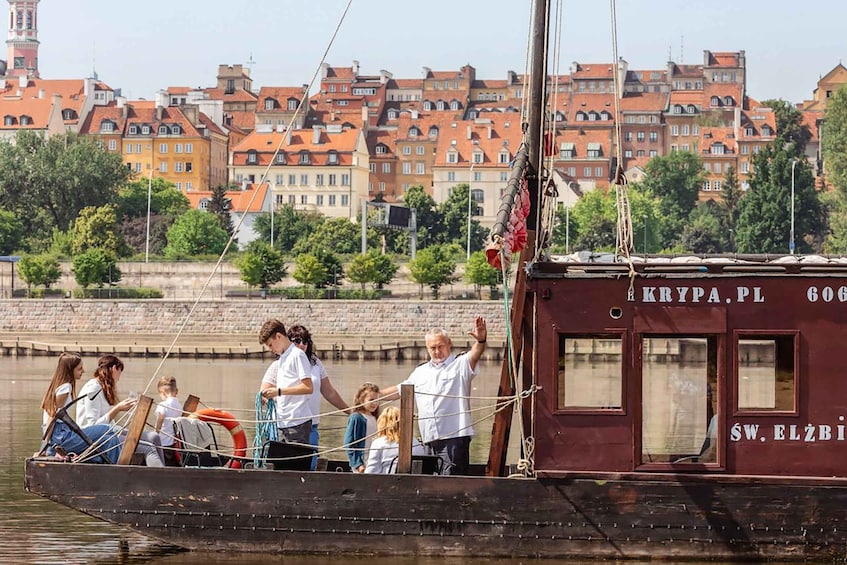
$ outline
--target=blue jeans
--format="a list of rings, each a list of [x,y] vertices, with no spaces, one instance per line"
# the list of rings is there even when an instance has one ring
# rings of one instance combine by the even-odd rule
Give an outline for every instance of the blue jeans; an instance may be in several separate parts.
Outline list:
[[[108,463],[116,463],[122,446],[122,441],[119,435],[115,433],[109,425],[101,424],[87,427],[82,429],[83,433],[98,447],[97,451],[101,457],[93,458],[90,462],[101,462],[104,457]],[[57,445],[69,453],[81,454],[89,445],[64,422],[56,421],[54,425],[50,442],[50,446],[47,451],[48,455],[53,455],[55,451],[52,446]]]
[[[319,444],[319,437],[318,424],[313,423],[311,428],[310,439],[310,444],[318,448]],[[311,461],[311,470],[313,471],[316,469],[318,456],[316,454]]]

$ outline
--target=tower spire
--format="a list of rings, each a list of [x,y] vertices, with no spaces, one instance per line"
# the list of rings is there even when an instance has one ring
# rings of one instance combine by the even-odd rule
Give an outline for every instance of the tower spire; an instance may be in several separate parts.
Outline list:
[[[38,49],[39,43],[37,35],[37,7],[40,0],[7,0],[9,5],[9,27],[7,39],[7,50],[8,54],[6,75],[11,76],[30,76],[39,79],[38,64]]]

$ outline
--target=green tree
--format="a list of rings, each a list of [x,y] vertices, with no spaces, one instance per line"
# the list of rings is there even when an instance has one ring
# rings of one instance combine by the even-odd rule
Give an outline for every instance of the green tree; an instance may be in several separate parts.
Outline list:
[[[825,217],[828,219],[828,231],[823,242],[823,251],[828,254],[837,254],[835,255],[847,254],[847,197],[842,191],[832,191],[821,194],[821,202],[826,211]]]
[[[73,245],[72,250],[75,255],[93,248],[100,248],[116,256],[124,256],[129,253],[118,224],[114,205],[109,204],[101,207],[87,207],[82,210],[73,226]]]
[[[325,279],[317,283],[318,288],[324,288],[328,286],[337,287],[343,280],[345,275],[342,263],[339,257],[336,253],[329,251],[325,248],[318,248],[311,253],[320,261],[324,267],[326,274]]]
[[[229,238],[214,216],[199,210],[190,210],[178,218],[167,232],[167,245],[164,251],[166,257],[170,258],[189,257],[199,255],[220,255],[227,245]]]
[[[465,265],[465,279],[467,283],[473,284],[477,293],[477,297],[481,299],[481,288],[485,286],[493,289],[502,281],[501,272],[496,269],[489,264],[483,251],[473,252]]]
[[[777,142],[783,145],[788,144],[792,146],[790,150],[794,155],[799,156],[804,154],[807,143],[811,140],[812,135],[809,126],[803,123],[803,117],[800,111],[791,103],[781,99],[769,99],[762,102],[763,105],[774,110],[776,121]]]
[[[828,99],[821,143],[823,147],[823,157],[826,176],[828,181],[833,184],[840,193],[847,195],[847,85],[843,85]]]
[[[23,255],[18,263],[18,271],[20,276],[27,284],[30,291],[33,286],[43,286],[47,288],[56,283],[61,278],[62,272],[58,261],[53,255],[47,254],[40,254],[36,255]]]
[[[184,213],[190,209],[190,202],[184,194],[176,189],[173,183],[161,178],[140,179],[127,182],[118,191],[116,216],[122,220],[146,217],[148,213],[148,193],[149,191],[150,209],[150,215],[164,215],[177,216]]]
[[[155,214],[149,217],[149,249],[148,245],[148,217],[125,219],[120,227],[125,243],[136,253],[148,253],[154,255],[162,255],[167,244],[167,232],[176,220],[176,216]]]
[[[444,240],[443,232],[445,231],[443,217],[434,200],[421,185],[414,185],[407,190],[403,197],[403,202],[407,207],[415,209],[418,233],[418,240],[421,248]]]
[[[227,233],[228,237],[231,237],[234,231],[234,227],[231,215],[231,200],[226,195],[228,187],[219,185],[213,188],[207,211],[215,216],[220,224],[221,228]]]
[[[443,229],[440,234],[439,239],[442,243],[456,243],[465,248],[467,244],[468,224],[468,208],[469,186],[463,183],[452,188],[448,197],[438,208],[442,218],[442,225]],[[471,234],[471,251],[482,250],[487,236],[487,231],[481,227],[478,221],[471,218],[470,224]],[[471,215],[477,214],[478,206],[476,202],[471,202]]]
[[[0,142],[0,206],[15,213],[24,226],[24,236],[37,241],[49,239],[53,227],[66,231],[82,209],[90,206],[98,207],[115,201],[117,188],[125,182],[131,174],[123,163],[121,154],[107,151],[96,138],[71,133],[51,136],[48,140],[34,131],[20,130],[13,142]]]
[[[13,212],[6,210],[0,209],[0,255],[6,255],[10,254],[14,251],[21,249],[21,241],[24,230],[22,223]]]
[[[791,218],[792,155],[782,147],[769,145],[752,158],[754,172],[750,179],[750,188],[741,202],[737,238],[738,251],[744,253],[785,253],[789,251],[789,237]],[[811,251],[810,241],[823,230],[820,203],[814,187],[814,180],[810,165],[804,160],[796,162],[794,192],[795,245],[800,253]]]
[[[377,288],[382,288],[382,286],[389,283],[394,277],[398,269],[398,265],[392,261],[390,257],[374,249],[365,254],[358,254],[354,256],[348,265],[346,271],[346,276],[350,281],[361,285],[363,292],[365,289],[365,284],[372,283]]]
[[[324,264],[314,254],[302,254],[296,257],[295,268],[292,274],[293,278],[302,284],[318,288],[320,284],[325,283],[327,276],[327,270]]]
[[[722,196],[717,213],[719,220],[721,229],[724,235],[724,240],[723,249],[734,252],[736,248],[735,242],[740,211],[740,202],[743,195],[739,187],[735,168],[731,166],[726,169],[724,178]]]
[[[326,220],[322,215],[297,211],[293,205],[287,204],[275,208],[273,216],[273,246],[285,253],[291,253],[298,241],[307,237],[321,225]],[[258,235],[260,240],[267,243],[271,243],[271,213],[261,213],[255,219],[253,225],[254,232]]]
[[[686,251],[701,254],[714,254],[722,252],[725,240],[719,215],[718,206],[711,199],[698,205],[691,213],[688,221],[679,240],[681,247]]]
[[[570,212],[570,218],[573,229],[570,234],[572,250],[600,251],[605,250],[613,250],[616,243],[616,229],[617,217],[615,207],[615,198],[611,192],[607,193],[598,189],[587,193],[580,198]],[[561,245],[561,240],[556,239]]]
[[[440,245],[434,245],[421,250],[414,260],[409,261],[409,267],[411,279],[422,286],[426,285],[431,288],[434,298],[438,298],[439,288],[454,281],[453,274],[456,268],[456,263],[452,258],[446,246]]]
[[[368,252],[373,256],[375,275],[373,282],[377,289],[381,289],[395,278],[396,273],[400,266],[387,255],[379,253],[375,250]]]
[[[331,249],[338,253],[349,254],[355,253],[360,250],[361,234],[361,226],[345,218],[331,218],[326,220],[312,233],[307,237],[298,241],[292,250],[296,253],[307,253],[314,249]]]
[[[72,269],[77,283],[84,288],[94,285],[101,289],[105,284],[113,285],[121,280],[122,274],[117,265],[114,255],[102,249],[92,248],[74,257]]]
[[[666,156],[655,157],[648,162],[645,169],[645,176],[641,185],[648,195],[656,196],[660,202],[660,211],[662,220],[657,227],[659,246],[663,248],[673,246],[683,231],[689,215],[697,203],[703,178],[702,162],[697,155],[687,152],[673,152]]]
[[[286,266],[281,252],[273,248],[269,244],[259,241],[254,241],[249,244],[244,254],[234,261],[235,266],[239,269],[242,280],[252,287],[258,287],[262,289],[266,289],[281,281],[287,274]]]

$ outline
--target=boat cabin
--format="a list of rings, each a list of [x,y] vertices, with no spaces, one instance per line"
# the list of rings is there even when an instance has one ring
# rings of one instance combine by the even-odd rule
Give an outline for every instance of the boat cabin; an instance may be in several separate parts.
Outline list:
[[[536,384],[540,389],[535,396],[535,470],[554,474],[563,471],[711,473],[739,475],[814,476],[847,476],[845,417],[847,413],[847,261],[820,257],[729,259],[680,258],[640,260],[633,257],[633,265],[595,258],[572,257],[531,264],[527,271],[527,287],[537,310],[533,340]]]

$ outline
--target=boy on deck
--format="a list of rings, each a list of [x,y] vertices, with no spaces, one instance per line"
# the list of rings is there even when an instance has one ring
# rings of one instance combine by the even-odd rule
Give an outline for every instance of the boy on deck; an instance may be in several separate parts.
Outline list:
[[[183,416],[183,406],[178,397],[178,389],[175,377],[171,376],[162,376],[157,386],[161,401],[156,408],[156,422],[155,429],[160,436],[164,457],[165,466],[179,466],[179,460],[173,448],[174,440],[174,429],[173,425],[174,419]]]

